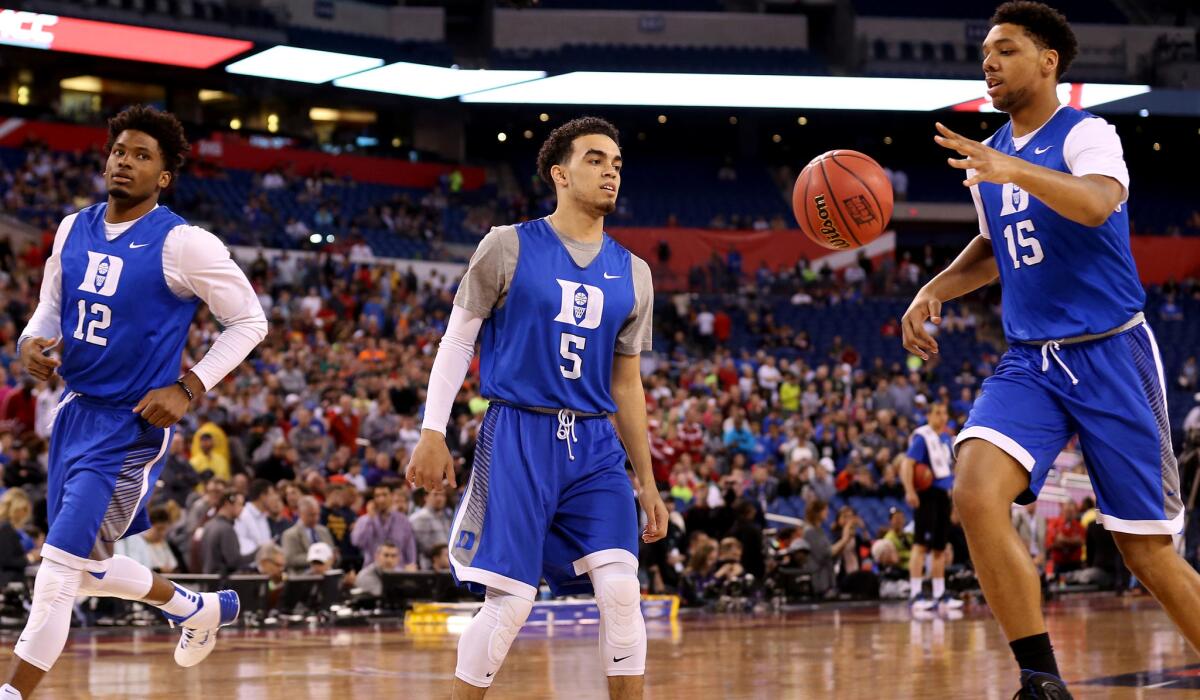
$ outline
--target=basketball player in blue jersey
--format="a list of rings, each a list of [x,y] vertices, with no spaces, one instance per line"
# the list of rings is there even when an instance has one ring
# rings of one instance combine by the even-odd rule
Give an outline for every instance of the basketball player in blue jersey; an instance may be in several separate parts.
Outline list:
[[[48,528],[28,622],[16,645],[13,670],[0,691],[0,700],[27,699],[64,649],[76,596],[109,596],[141,601],[160,608],[171,623],[184,628],[174,658],[182,666],[196,665],[213,650],[217,629],[236,620],[240,604],[234,591],[198,594],[176,585],[130,558],[113,554],[113,542],[148,529],[147,503],[165,461],[173,430],[195,397],[212,388],[244,359],[266,334],[267,322],[254,291],[219,239],[156,203],[161,193],[172,184],[189,146],[175,116],[137,105],[110,120],[106,170],[107,200],[63,219],[45,268],[39,304],[19,340],[19,356],[35,380],[46,380],[57,370],[67,386],[52,418],[47,491]],[[199,300],[205,302],[225,328],[203,359],[183,377],[179,377],[186,337]],[[61,342],[61,361],[47,354]]]
[[[648,265],[603,233],[603,217],[615,210],[623,165],[616,128],[604,120],[590,117],[573,120],[552,131],[538,154],[538,174],[557,191],[557,209],[547,218],[494,229],[482,240],[463,278],[431,374],[422,435],[407,469],[412,484],[432,490],[455,486],[454,467],[444,439],[452,403],[463,382],[481,329],[481,390],[491,402],[482,420],[472,472],[452,526],[450,559],[455,578],[486,594],[484,605],[460,638],[453,699],[483,698],[526,619],[543,577],[555,595],[594,592],[600,615],[600,653],[612,699],[642,698],[647,640],[637,577],[638,523],[633,490],[624,468],[628,454],[642,487],[638,498],[648,518],[642,541],[654,542],[666,535],[667,513],[652,477],[639,354],[651,348],[652,285]]]
[[[935,608],[950,611],[963,607],[962,601],[945,593],[946,546],[951,524],[951,508],[950,493],[954,484],[953,471],[952,436],[947,430],[948,406],[941,402],[932,404],[928,413],[928,422],[915,430],[911,436],[909,448],[901,464],[901,478],[906,494],[906,501],[914,510],[914,542],[910,559],[910,604],[915,611],[928,611]],[[914,468],[917,463],[927,465],[931,469],[934,481],[925,490],[918,492],[914,487]],[[923,595],[924,567],[927,553],[931,555],[932,598]]]
[[[1078,432],[1104,527],[1112,533],[1130,569],[1158,600],[1195,649],[1200,646],[1200,576],[1175,553],[1171,537],[1182,530],[1184,511],[1168,425],[1162,366],[1154,337],[1143,316],[1144,294],[1130,250],[1127,209],[1128,176],[1116,130],[1094,115],[1059,104],[1056,85],[1077,52],[1077,42],[1063,15],[1039,2],[1007,2],[997,9],[983,47],[983,68],[993,105],[1011,119],[984,143],[972,141],[939,124],[935,142],[962,155],[948,162],[965,173],[979,214],[981,232],[950,266],[921,289],[903,319],[905,348],[926,358],[938,345],[922,327],[927,318],[938,324],[942,304],[1000,278],[1004,329],[1010,346],[958,435],[955,498],[982,588],[1022,670],[1021,698],[1068,698],[1042,618],[1038,575],[1011,525],[1010,502],[1027,503],[1036,497],[1059,450]]]

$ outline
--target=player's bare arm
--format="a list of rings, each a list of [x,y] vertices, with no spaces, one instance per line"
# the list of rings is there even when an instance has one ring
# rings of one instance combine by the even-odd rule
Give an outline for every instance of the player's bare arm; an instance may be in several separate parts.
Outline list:
[[[941,307],[944,302],[952,300],[991,283],[998,278],[999,273],[989,240],[981,235],[975,237],[949,266],[926,284],[918,293],[902,318],[903,346],[910,352],[926,360],[938,351],[937,341],[924,329],[925,320],[930,320],[936,325],[941,323]]]
[[[642,488],[637,498],[647,514],[647,525],[642,539],[648,544],[664,538],[668,528],[666,508],[655,486],[649,450],[645,396],[640,370],[640,356],[618,354],[614,355],[612,385],[612,395],[617,407],[615,419],[618,433],[624,445]]]
[[[948,164],[957,169],[975,171],[963,183],[967,188],[983,182],[999,184],[1011,183],[1026,191],[1066,218],[1089,227],[1101,226],[1121,202],[1124,194],[1123,186],[1114,179],[1105,175],[1091,174],[1076,176],[1034,164],[1002,153],[984,144],[956,133],[941,123],[936,123],[939,134],[934,137],[935,142],[960,154],[963,158],[948,158]]]
[[[920,500],[914,485],[913,476],[915,461],[910,457],[905,456],[902,461],[900,467],[900,477],[905,493],[905,498],[906,502],[910,507],[914,508],[918,507]]]

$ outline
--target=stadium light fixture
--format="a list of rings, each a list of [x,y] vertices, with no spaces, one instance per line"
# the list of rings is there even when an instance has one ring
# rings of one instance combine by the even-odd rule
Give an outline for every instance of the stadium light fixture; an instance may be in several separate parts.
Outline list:
[[[227,72],[234,74],[318,84],[355,73],[379,67],[384,63],[383,59],[348,54],[278,45],[225,67]]]
[[[991,111],[981,80],[814,76],[609,72],[574,72],[468,94],[460,98],[466,103],[607,105],[914,111],[931,111],[950,108],[962,111]],[[1066,83],[1059,88],[1068,104],[1085,108],[1148,92],[1149,86],[1084,83]]]
[[[333,82],[335,86],[400,95],[432,99],[441,99],[460,96],[479,91],[536,80],[547,76],[544,71],[498,70],[467,70],[403,62],[399,62],[382,67],[339,78]]]

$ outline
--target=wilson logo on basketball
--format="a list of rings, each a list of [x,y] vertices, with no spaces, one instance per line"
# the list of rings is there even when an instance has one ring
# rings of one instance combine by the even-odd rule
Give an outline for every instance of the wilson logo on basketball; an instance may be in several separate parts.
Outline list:
[[[850,244],[845,240],[832,221],[828,211],[824,194],[819,194],[814,199],[818,216],[821,222],[820,233],[826,240],[828,244],[836,248],[849,248]]]

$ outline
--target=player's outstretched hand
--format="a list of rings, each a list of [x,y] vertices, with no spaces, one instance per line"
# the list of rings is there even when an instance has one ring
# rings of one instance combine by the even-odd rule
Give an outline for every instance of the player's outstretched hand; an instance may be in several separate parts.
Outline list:
[[[23,366],[27,369],[28,373],[38,381],[47,381],[60,365],[60,360],[44,353],[57,347],[60,341],[54,338],[32,337],[23,342],[21,346],[20,358]]]
[[[655,542],[665,537],[667,533],[669,516],[665,505],[661,497],[651,483],[651,488],[643,488],[639,498],[640,503],[647,515],[647,521],[646,528],[643,534],[643,542],[648,543]]]
[[[166,428],[178,422],[186,412],[190,404],[188,396],[176,383],[167,386],[149,391],[136,405],[133,412],[141,415],[143,419],[158,428]]]
[[[427,491],[440,492],[444,490],[443,479],[452,489],[457,487],[455,476],[454,462],[447,447],[444,435],[434,430],[424,429],[411,457],[406,470],[406,477],[413,488],[423,488]]]
[[[928,361],[930,353],[936,354],[938,350],[937,340],[925,330],[924,324],[927,319],[932,321],[936,326],[941,324],[941,301],[924,290],[917,294],[901,321],[903,342],[903,347],[911,353],[920,357],[924,360]]]
[[[962,183],[969,187],[984,182],[1003,184],[1015,182],[1017,169],[1023,165],[1024,161],[1001,153],[995,149],[956,133],[939,122],[936,127],[940,134],[934,136],[935,142],[944,147],[955,151],[966,157],[959,159],[949,158],[948,162],[951,167],[964,170],[972,169],[976,172]]]

